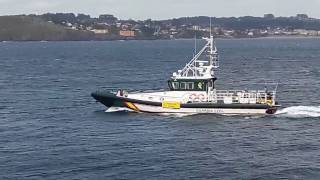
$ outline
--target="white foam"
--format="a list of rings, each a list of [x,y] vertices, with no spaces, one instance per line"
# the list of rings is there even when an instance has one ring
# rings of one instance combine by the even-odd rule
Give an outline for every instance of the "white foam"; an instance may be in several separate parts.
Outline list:
[[[161,116],[176,117],[180,118],[190,116],[197,114],[198,113],[159,113],[157,114]]]
[[[105,112],[109,113],[116,112],[125,112],[123,111],[127,112],[131,112],[132,110],[128,108],[124,107],[112,107],[108,108]]]
[[[278,116],[288,117],[293,118],[299,118],[316,117],[320,117],[320,106],[294,106],[290,107],[278,110],[279,111],[275,114]]]

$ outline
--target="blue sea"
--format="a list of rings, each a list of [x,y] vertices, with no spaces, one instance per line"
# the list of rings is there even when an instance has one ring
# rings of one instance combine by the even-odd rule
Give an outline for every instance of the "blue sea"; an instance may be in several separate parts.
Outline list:
[[[193,57],[194,41],[190,40],[126,41],[100,42],[0,42],[0,179],[136,179],[142,180],[157,179],[319,179],[320,173],[320,39],[312,38],[267,38],[259,39],[216,40],[220,55],[220,68],[217,73],[218,79],[216,85],[217,89],[243,89],[257,83],[272,80],[279,82],[277,98],[282,107],[276,115],[260,117],[250,116],[220,116],[216,115],[168,116],[122,112],[106,113],[106,108],[90,97],[90,93],[97,90],[112,88],[137,89],[166,89],[168,79],[174,71],[183,67]],[[205,43],[198,40],[198,48]]]

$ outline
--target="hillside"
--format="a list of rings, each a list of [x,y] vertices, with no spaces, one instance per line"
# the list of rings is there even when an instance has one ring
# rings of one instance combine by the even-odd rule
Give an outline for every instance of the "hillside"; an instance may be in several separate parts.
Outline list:
[[[238,17],[222,17],[222,18],[202,16],[194,17],[184,17],[165,20],[153,20],[149,19],[144,21],[138,20],[120,20],[112,15],[106,14],[95,17],[83,14],[63,13],[49,13],[41,15],[28,15],[6,16],[0,16],[0,41],[69,41],[92,40],[101,40],[154,39],[173,39],[201,37],[208,36],[210,31],[215,37],[226,38],[249,38],[275,36],[312,36],[310,37],[320,36],[320,19],[311,18],[304,14],[299,14],[289,17],[276,17],[272,14],[267,14],[263,17],[254,17],[250,16]],[[212,26],[210,29],[210,18],[212,21]]]
[[[316,30],[320,31],[320,21],[319,19],[295,17],[259,17],[245,16],[243,17],[227,17],[219,18],[213,17],[212,20],[213,26],[228,29],[238,30],[255,29],[280,28],[295,29]],[[164,20],[176,26],[180,26],[186,24],[190,24],[209,27],[210,17],[204,16],[199,16],[197,17],[184,17],[176,19]]]
[[[65,28],[65,27],[48,22],[38,17],[30,16],[0,16],[0,41],[39,41],[44,40],[51,41],[74,40],[87,40],[92,39],[93,33],[86,31],[78,31]]]

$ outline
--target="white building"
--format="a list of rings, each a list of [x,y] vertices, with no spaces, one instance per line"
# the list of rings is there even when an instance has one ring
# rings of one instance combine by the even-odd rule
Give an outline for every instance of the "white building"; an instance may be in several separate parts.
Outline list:
[[[96,34],[108,34],[109,32],[109,30],[107,29],[92,29],[94,30],[90,30]]]

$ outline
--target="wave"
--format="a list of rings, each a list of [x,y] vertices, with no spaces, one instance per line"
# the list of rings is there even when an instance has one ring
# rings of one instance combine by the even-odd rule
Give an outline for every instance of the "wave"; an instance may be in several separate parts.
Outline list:
[[[311,118],[320,117],[320,106],[291,106],[293,107],[282,108],[284,109],[279,109],[275,115],[279,117],[298,118]],[[159,115],[171,117],[183,117],[196,115],[198,113],[156,113]],[[111,107],[105,111],[110,113],[114,112],[132,112],[132,110],[124,107]],[[263,116],[251,116],[249,117],[245,117],[245,119],[254,119],[262,117],[265,117]]]
[[[198,113],[156,113],[161,116],[174,117],[180,118],[185,117],[191,116],[198,115]]]
[[[320,106],[291,106],[293,107],[288,107],[283,109],[277,110],[279,111],[275,114],[278,116],[293,118],[306,118],[310,117],[312,118],[316,117],[320,117]]]
[[[128,108],[122,107],[111,107],[109,108],[104,112],[110,113],[117,112],[132,112],[132,110]]]

